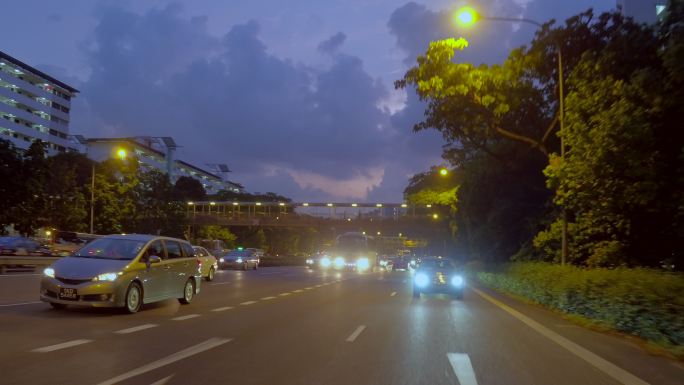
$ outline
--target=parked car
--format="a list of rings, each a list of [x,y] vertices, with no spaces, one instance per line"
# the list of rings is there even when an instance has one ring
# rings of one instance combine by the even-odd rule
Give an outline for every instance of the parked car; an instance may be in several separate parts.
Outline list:
[[[129,313],[137,313],[144,304],[176,297],[183,304],[189,304],[200,290],[200,260],[194,256],[194,250],[188,242],[179,239],[149,235],[130,234],[104,236],[91,242],[72,255],[60,259],[44,270],[44,276],[41,281],[40,290],[40,299],[51,304],[56,310],[69,306],[108,307],[122,307]]]
[[[256,270],[260,262],[260,258],[257,253],[250,249],[235,249],[224,255],[219,258],[219,267],[222,269],[237,269],[246,270],[249,268]]]
[[[32,256],[50,256],[51,254],[50,249],[37,241],[29,238],[18,236],[13,236],[9,237],[0,237],[0,255]]]
[[[200,259],[201,263],[201,276],[208,281],[214,281],[215,273],[218,268],[218,261],[216,257],[206,249],[200,246],[192,246],[195,252],[195,256]]]

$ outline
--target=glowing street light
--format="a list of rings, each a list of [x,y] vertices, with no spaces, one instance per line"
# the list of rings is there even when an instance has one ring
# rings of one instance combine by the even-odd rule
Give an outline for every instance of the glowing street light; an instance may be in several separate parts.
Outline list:
[[[456,23],[464,27],[468,27],[471,26],[477,22],[479,18],[479,16],[475,9],[471,7],[466,6],[457,10],[454,17]]]
[[[442,176],[447,176],[449,172],[448,171],[446,168],[442,168],[439,170],[439,174]]]
[[[125,149],[120,149],[117,151],[117,155],[121,160],[125,160],[127,156],[127,153]]]
[[[437,219],[439,219],[439,215],[437,213],[433,213],[435,214],[432,214],[432,218],[436,220]]]

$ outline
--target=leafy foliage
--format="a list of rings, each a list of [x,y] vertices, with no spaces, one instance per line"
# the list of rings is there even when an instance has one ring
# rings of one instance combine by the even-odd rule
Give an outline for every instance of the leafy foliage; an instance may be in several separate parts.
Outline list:
[[[684,344],[684,320],[681,316],[684,311],[684,300],[681,295],[684,290],[684,277],[678,273],[668,273],[643,268],[631,269],[624,268],[612,269],[583,269],[575,267],[554,265],[543,263],[514,263],[501,273],[481,272],[476,275],[480,281],[496,289],[522,296],[535,302],[569,314],[575,314],[604,323],[620,331],[633,334],[665,346],[678,347],[680,354],[684,354],[681,348]]]
[[[560,255],[560,212],[568,211],[571,263],[592,266],[634,265],[684,267],[684,145],[679,134],[679,117],[684,107],[682,64],[684,60],[684,6],[681,0],[671,1],[667,18],[657,29],[637,24],[615,12],[595,16],[591,10],[575,15],[557,28],[552,21],[541,26],[530,46],[514,49],[502,65],[479,65],[459,62],[459,52],[468,46],[462,41],[448,39],[431,43],[425,55],[395,85],[399,88],[412,87],[426,104],[425,119],[414,126],[414,130],[435,129],[441,132],[446,142],[443,156],[455,167],[456,189],[451,223],[464,255],[493,261],[538,259],[557,262]],[[565,126],[562,134],[558,129],[558,70],[560,55],[565,76]],[[435,185],[416,185],[413,179],[407,191],[417,200],[441,200]],[[568,151],[564,158],[558,155],[561,137]],[[428,181],[419,174],[417,181]]]

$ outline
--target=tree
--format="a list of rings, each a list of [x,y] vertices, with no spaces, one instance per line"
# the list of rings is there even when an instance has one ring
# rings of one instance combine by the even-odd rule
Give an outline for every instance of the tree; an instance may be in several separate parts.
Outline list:
[[[29,147],[23,155],[22,164],[18,171],[18,176],[24,185],[23,193],[18,204],[14,208],[14,228],[23,235],[32,236],[35,230],[48,224],[48,198],[46,192],[46,184],[49,177],[49,165],[46,155],[46,143],[36,139]]]
[[[206,192],[204,188],[200,182],[196,179],[190,177],[184,176],[179,177],[174,186],[174,196],[175,200],[184,202],[189,201],[201,201],[206,199]]]
[[[136,187],[137,205],[136,212],[137,220],[135,226],[135,232],[158,234],[175,237],[183,237],[185,227],[187,220],[185,216],[184,207],[182,204],[174,200],[174,187],[170,182],[167,174],[156,170],[151,170],[140,174],[139,179],[140,183]]]
[[[205,226],[200,228],[199,234],[199,238],[204,239],[216,240],[220,240],[224,242],[227,248],[235,248],[236,246],[237,236],[231,232],[229,228],[220,226],[211,225],[209,226]]]
[[[564,159],[553,155],[545,172],[549,179],[549,186],[555,189],[555,202],[569,209],[572,215],[572,257],[575,262],[592,266],[637,265],[658,266],[666,262],[681,267],[684,206],[684,172],[682,153],[684,142],[679,138],[679,116],[682,106],[681,75],[669,68],[670,58],[676,55],[681,42],[670,41],[676,34],[662,40],[649,28],[612,19],[614,30],[611,40],[602,50],[586,52],[567,80],[572,90],[567,97],[567,129],[561,134],[570,149]],[[553,224],[548,231],[541,232],[534,243],[539,247],[546,248],[557,241],[557,225]],[[681,12],[681,3],[672,12]]]
[[[15,222],[15,208],[19,205],[22,198],[25,194],[24,190],[25,186],[24,181],[18,173],[22,168],[22,160],[16,147],[9,141],[0,138],[0,182],[0,198],[0,235],[5,233],[7,226]]]
[[[87,231],[88,211],[89,203],[86,198],[88,191],[87,187],[90,181],[90,174],[93,161],[82,154],[69,152],[70,153],[60,153],[49,158],[49,173],[46,188],[48,199],[48,225],[61,230],[80,231]]]

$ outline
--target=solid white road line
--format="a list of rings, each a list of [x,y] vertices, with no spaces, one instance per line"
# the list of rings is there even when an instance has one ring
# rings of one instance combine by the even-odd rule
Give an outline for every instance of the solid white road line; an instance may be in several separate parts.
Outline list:
[[[32,352],[42,353],[46,353],[58,350],[76,346],[92,342],[92,340],[83,339],[74,340],[54,345],[33,349]]]
[[[114,332],[117,334],[128,334],[156,327],[159,326],[156,324],[145,324],[138,326],[120,330]]]
[[[614,379],[619,383],[626,385],[647,385],[649,384],[636,376],[566,338],[558,334],[516,310],[492,297],[478,289],[471,287],[475,292],[485,299],[508,313],[536,331],[569,351]]]
[[[20,306],[35,304],[43,303],[40,301],[35,301],[31,302],[16,303],[10,304],[0,304],[0,307]]]
[[[277,298],[273,296],[269,296],[261,298],[261,300],[271,300]]]
[[[292,294],[288,292],[287,292],[283,293],[280,293],[279,296],[287,296]]]
[[[470,360],[468,354],[462,353],[447,353],[447,357],[456,376],[460,385],[477,385],[476,377]]]
[[[212,338],[199,344],[180,351],[159,360],[150,363],[100,383],[97,385],[112,385],[159,368],[203,352],[219,346],[231,341],[231,339],[216,338]]]
[[[181,321],[198,317],[200,317],[200,315],[198,314],[188,314],[190,315],[181,316],[173,318],[172,319],[172,320],[177,321]]]
[[[172,375],[166,377],[154,382],[155,383],[149,384],[152,385],[164,385],[176,374],[172,374]]]
[[[390,296],[394,296],[398,293],[395,291],[391,293]]]
[[[225,307],[221,307],[210,310],[213,312],[219,312],[232,309],[234,308],[231,306],[227,306]]]
[[[256,301],[248,301],[240,303],[240,305],[249,305],[257,303]]]
[[[356,330],[345,340],[348,342],[354,342],[354,341],[363,331],[366,327],[365,325],[360,325],[360,326],[356,328]]]

